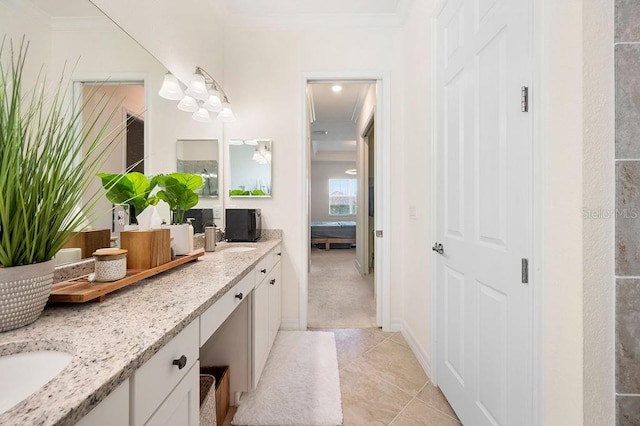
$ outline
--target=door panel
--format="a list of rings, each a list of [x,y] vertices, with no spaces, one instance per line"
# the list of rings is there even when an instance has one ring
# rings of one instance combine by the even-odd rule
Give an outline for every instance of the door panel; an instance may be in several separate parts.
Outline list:
[[[527,84],[529,73],[529,0],[448,0],[438,17],[437,31],[436,186],[436,240],[444,245],[444,254],[436,254],[437,368],[438,383],[463,423],[470,425],[531,425],[530,288],[521,282],[521,258],[529,258],[530,224],[530,117],[520,110],[520,87]]]
[[[464,358],[464,316],[465,308],[464,304],[465,296],[464,276],[451,268],[447,268],[444,287],[445,295],[445,303],[444,308],[446,309],[444,326],[446,330],[445,335],[444,347],[445,353],[445,364],[457,381],[464,387]]]

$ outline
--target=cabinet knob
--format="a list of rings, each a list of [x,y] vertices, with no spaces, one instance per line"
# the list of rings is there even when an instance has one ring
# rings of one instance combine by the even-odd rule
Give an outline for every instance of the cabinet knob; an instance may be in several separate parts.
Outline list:
[[[269,283],[272,285],[274,285],[276,281],[276,279],[274,278],[272,279],[271,279]]]
[[[183,355],[178,359],[173,360],[172,364],[178,366],[179,369],[183,369],[186,366],[187,362],[187,357],[184,355]]]
[[[266,274],[267,273],[267,269],[265,268],[266,269],[261,269],[260,272]]]
[[[278,252],[277,255],[280,256],[283,254],[280,252]]]
[[[242,292],[241,292],[237,294],[236,293],[235,298],[236,298],[240,300],[244,299],[242,298],[244,297]]]

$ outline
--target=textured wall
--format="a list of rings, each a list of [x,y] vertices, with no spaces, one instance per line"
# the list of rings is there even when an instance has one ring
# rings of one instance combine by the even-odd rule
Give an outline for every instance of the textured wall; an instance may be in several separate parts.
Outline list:
[[[616,197],[615,246],[616,262],[615,266],[616,286],[615,306],[616,310],[615,327],[616,343],[615,353],[616,424],[621,425],[640,425],[640,282],[637,278],[640,274],[640,8],[640,2],[633,0],[615,0],[615,149]]]

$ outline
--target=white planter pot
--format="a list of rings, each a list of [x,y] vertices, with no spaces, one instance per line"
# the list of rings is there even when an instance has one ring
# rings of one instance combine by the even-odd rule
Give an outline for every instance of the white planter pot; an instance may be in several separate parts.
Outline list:
[[[193,235],[191,232],[191,227],[187,224],[182,224],[178,225],[163,225],[163,228],[167,228],[170,229],[172,240],[172,246],[176,255],[183,255],[193,251]]]
[[[0,268],[0,333],[27,325],[35,321],[41,314],[49,297],[53,280],[55,260],[29,265]]]

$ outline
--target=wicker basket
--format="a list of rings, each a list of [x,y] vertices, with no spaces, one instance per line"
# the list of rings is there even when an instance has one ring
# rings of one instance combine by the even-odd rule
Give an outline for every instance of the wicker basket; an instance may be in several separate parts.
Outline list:
[[[41,314],[49,297],[52,286],[55,260],[29,265],[0,268],[0,333],[27,325],[35,321]]]
[[[216,418],[216,409],[215,386],[215,377],[207,374],[200,374],[200,417],[199,426],[216,426],[217,423]]]

